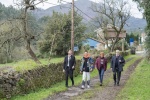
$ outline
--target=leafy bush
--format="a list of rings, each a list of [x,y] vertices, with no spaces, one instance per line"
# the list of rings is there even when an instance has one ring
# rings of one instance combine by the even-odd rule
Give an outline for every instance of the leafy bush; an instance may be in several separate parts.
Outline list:
[[[20,79],[18,83],[20,85],[18,86],[23,86],[25,84],[25,80],[24,79]]]
[[[118,49],[119,50],[123,49],[122,48],[122,41],[120,41],[115,45],[114,50]],[[129,46],[127,42],[124,42],[124,49],[127,50],[129,49]]]

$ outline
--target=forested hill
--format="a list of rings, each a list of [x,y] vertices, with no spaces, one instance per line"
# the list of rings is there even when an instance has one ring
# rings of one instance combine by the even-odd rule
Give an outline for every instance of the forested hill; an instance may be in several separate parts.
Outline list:
[[[76,5],[75,9],[78,13],[82,15],[83,17],[84,22],[87,22],[92,20],[88,17],[94,18],[94,17],[96,14],[90,9],[91,3],[93,3],[92,1],[88,0],[77,0],[79,1],[75,1],[75,7]],[[32,12],[33,16],[38,19],[43,17],[46,16],[51,16],[53,12],[53,11],[58,12],[64,13],[68,13],[71,7],[71,4],[67,3],[69,4],[63,4],[60,6],[61,5],[51,7],[45,10],[43,9],[37,9],[33,11]],[[137,32],[140,29],[144,30],[145,26],[146,26],[146,22],[145,19],[135,18],[136,17],[131,17],[127,22],[127,26],[125,26],[125,28],[126,30],[131,32],[132,30],[132,32],[136,30]],[[19,11],[12,7],[13,6],[6,7],[0,3],[0,20],[11,18],[18,16],[19,12],[18,14]],[[80,10],[76,9],[79,8]],[[85,14],[81,13],[84,12]],[[82,12],[80,11],[81,9],[82,11]]]
[[[80,14],[83,16],[85,22],[87,22],[87,20],[90,21],[91,19],[89,18],[94,18],[96,14],[90,9],[92,1],[88,0],[79,0],[75,1],[75,10]],[[51,7],[45,10],[43,9],[38,9],[33,12],[33,13],[36,18],[40,18],[44,16],[51,16],[53,11],[64,13],[68,13],[69,9],[70,11],[71,5],[72,4],[67,3],[69,4],[64,4],[56,6]],[[125,26],[125,29],[129,31],[133,31],[137,30],[136,31],[140,28],[140,29],[144,29],[146,25],[146,23],[145,19],[136,18],[131,16],[131,18],[127,21],[127,25],[129,26]],[[85,14],[82,13],[84,12]],[[80,9],[77,9],[78,8]]]
[[[2,4],[0,2],[0,20],[2,20],[12,18],[17,17],[19,13],[18,9],[17,11],[13,6],[6,7]]]

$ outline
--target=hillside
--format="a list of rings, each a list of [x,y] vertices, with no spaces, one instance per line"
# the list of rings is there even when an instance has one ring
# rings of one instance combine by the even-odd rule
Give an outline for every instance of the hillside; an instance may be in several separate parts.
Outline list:
[[[79,1],[75,1],[75,10],[80,14],[83,16],[84,22],[86,22],[92,20],[88,17],[94,18],[95,15],[96,17],[96,14],[90,9],[91,3],[95,3],[89,0],[77,0]],[[69,4],[64,4],[56,6],[51,7],[45,10],[41,9],[36,9],[38,10],[33,11],[33,15],[38,19],[44,16],[51,16],[53,11],[64,13],[69,13],[67,12],[71,9],[68,8],[71,8],[71,4],[67,3]],[[127,22],[127,26],[126,24],[125,29],[129,32],[138,31],[139,29],[144,30],[145,26],[146,26],[146,22],[145,19],[136,18],[131,16],[131,17]],[[76,7],[80,9],[80,10],[77,9],[76,8]],[[81,13],[83,12],[86,14]],[[82,10],[82,12],[80,11],[81,10]],[[86,16],[87,15],[89,16]]]

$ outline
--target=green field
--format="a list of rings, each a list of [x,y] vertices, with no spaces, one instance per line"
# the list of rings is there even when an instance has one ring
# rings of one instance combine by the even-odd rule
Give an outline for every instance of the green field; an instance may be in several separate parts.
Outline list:
[[[23,60],[16,62],[4,64],[0,64],[0,67],[4,67],[8,66],[12,67],[16,70],[19,71],[30,70],[36,68],[38,66],[40,66],[40,64],[35,63],[32,59],[27,59],[29,60]],[[50,61],[48,58],[42,59],[40,59],[40,60],[42,64],[41,65],[47,65],[51,63],[56,63],[63,62],[64,58],[65,57],[53,57]],[[81,59],[81,56],[76,56],[76,59]]]
[[[117,100],[150,100],[150,62],[149,62],[145,60],[143,60],[138,66],[135,70],[135,71],[130,77],[130,78],[127,83],[123,89],[117,97]]]
[[[36,68],[38,67],[36,66],[41,66],[39,64],[35,63],[32,59],[29,59],[25,60],[21,60],[17,62],[10,63],[4,64],[0,64],[0,67],[4,67],[8,66],[13,68],[18,71],[22,71],[21,72],[26,70],[30,70]],[[48,58],[42,59],[40,59],[40,60],[42,64],[41,65],[47,65],[51,63],[56,63],[63,62],[64,58],[65,57],[53,57],[50,61]],[[77,58],[75,59],[79,59],[77,60],[81,59],[81,56],[77,55],[79,56],[74,56]],[[125,57],[126,59],[131,57],[135,57],[133,55],[131,56],[127,56]]]

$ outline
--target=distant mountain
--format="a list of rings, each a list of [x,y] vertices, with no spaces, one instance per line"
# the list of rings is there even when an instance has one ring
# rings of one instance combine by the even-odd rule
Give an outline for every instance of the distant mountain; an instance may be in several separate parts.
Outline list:
[[[60,5],[51,7],[45,10],[41,9],[37,9],[33,11],[33,15],[34,14],[36,18],[40,18],[44,16],[51,16],[53,11],[64,13],[68,13],[71,9],[71,4],[62,4]],[[83,12],[91,17],[94,17],[95,15],[95,13],[90,9],[91,3],[95,3],[94,2],[87,0],[77,0],[79,1],[75,1],[75,10],[77,10],[76,7],[77,7],[83,11]],[[91,19],[82,13],[80,12],[82,11],[78,11],[79,14],[84,15],[82,16],[88,20],[89,20]]]
[[[96,15],[90,8],[92,3],[94,3],[94,2],[87,0],[77,0],[79,1],[75,1],[75,9],[79,14],[83,16],[84,20],[85,22],[86,20],[86,22],[91,20],[92,17],[93,19]],[[69,4],[64,4],[56,6],[51,7],[45,10],[41,9],[36,9],[36,10],[32,12],[34,16],[38,19],[44,16],[51,16],[53,11],[64,13],[68,13],[70,11],[71,5],[72,4],[67,3]],[[125,29],[129,32],[137,30],[136,31],[139,29],[142,30],[144,30],[144,29],[146,25],[146,21],[143,19],[132,17],[127,21],[127,26],[125,26]],[[82,11],[82,12],[80,11],[81,9]],[[84,12],[85,14],[82,13]],[[77,9],[78,8],[80,9]]]
[[[140,31],[140,32],[144,31],[144,27],[145,28],[147,24],[145,19],[136,18],[134,17],[130,17],[130,18],[127,22],[127,24],[124,28],[129,32]]]

